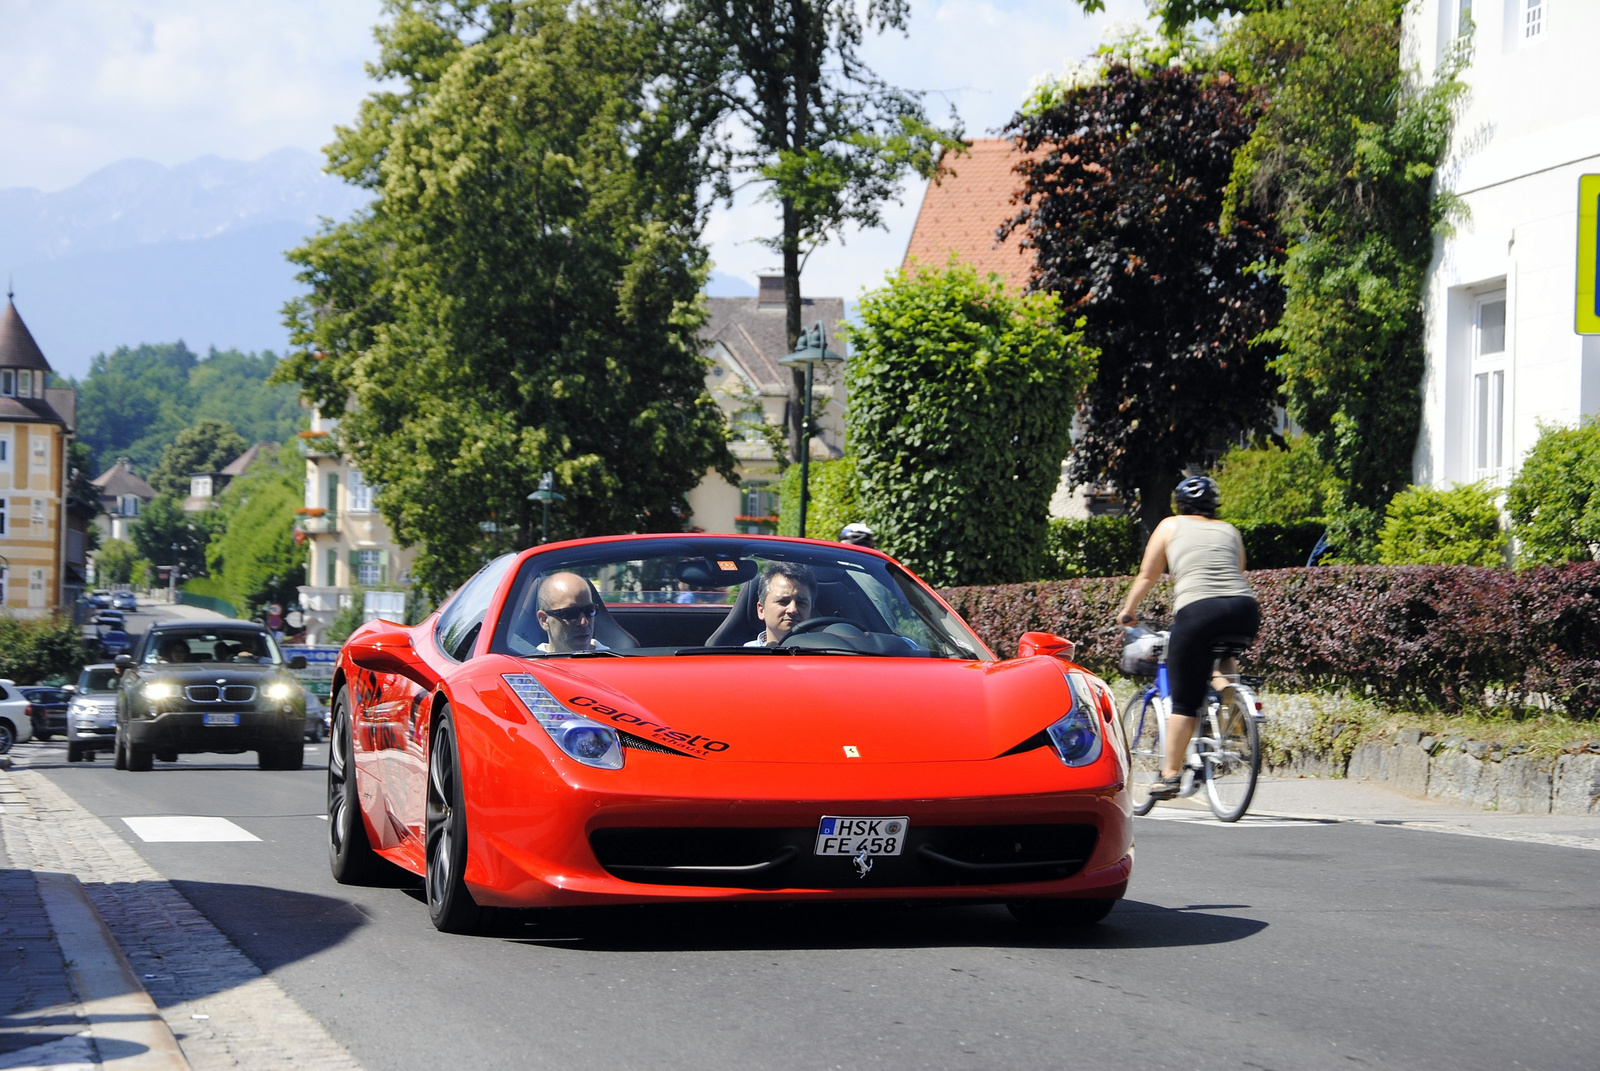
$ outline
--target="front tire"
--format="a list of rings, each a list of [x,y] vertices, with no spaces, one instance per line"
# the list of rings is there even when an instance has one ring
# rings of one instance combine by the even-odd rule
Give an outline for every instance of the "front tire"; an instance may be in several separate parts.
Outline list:
[[[9,753],[16,741],[16,730],[9,721],[0,720],[0,754]]]
[[[1030,928],[1043,929],[1074,929],[1097,924],[1107,917],[1118,902],[1114,899],[1062,899],[1013,900],[1006,903],[1007,908],[1017,922]]]
[[[84,753],[80,745],[74,742],[69,742],[67,748],[66,761],[70,763],[76,763],[82,761],[84,757]]]
[[[131,772],[147,772],[153,769],[154,754],[152,750],[135,745],[130,741],[126,748],[126,769]]]
[[[346,692],[341,688],[335,699],[328,762],[328,795],[329,861],[333,878],[341,884],[358,885],[372,884],[392,866],[372,849],[361,813],[356,785],[352,725]]]
[[[1158,705],[1162,701],[1147,690],[1135,693],[1125,705],[1122,715],[1123,731],[1129,747],[1129,785],[1133,815],[1140,816],[1147,814],[1157,802],[1149,796],[1149,786],[1161,773],[1165,745]]]
[[[474,933],[481,927],[484,915],[466,887],[463,876],[468,844],[458,750],[448,708],[442,708],[436,716],[432,728],[426,811],[425,853],[426,857],[425,876],[426,897],[432,922],[439,931],[452,933]]]

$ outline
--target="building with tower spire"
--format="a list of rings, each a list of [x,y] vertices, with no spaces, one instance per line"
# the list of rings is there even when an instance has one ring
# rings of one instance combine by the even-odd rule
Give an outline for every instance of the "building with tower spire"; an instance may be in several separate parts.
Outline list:
[[[82,530],[67,524],[68,446],[75,432],[76,390],[48,386],[52,369],[19,314],[8,285],[7,305],[0,313],[0,608],[24,617],[39,617],[58,609],[67,609],[81,592],[83,577],[70,563],[83,561]],[[78,547],[68,545],[76,534]]]

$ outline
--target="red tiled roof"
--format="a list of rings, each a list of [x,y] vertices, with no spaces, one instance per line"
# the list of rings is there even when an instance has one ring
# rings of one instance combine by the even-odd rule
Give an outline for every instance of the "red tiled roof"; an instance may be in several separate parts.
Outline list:
[[[924,267],[942,267],[953,253],[982,272],[996,272],[1019,291],[1029,283],[1033,265],[1032,251],[1021,249],[1021,235],[1014,234],[1003,246],[996,243],[995,229],[1017,213],[1019,206],[1012,203],[1012,195],[1021,187],[1021,179],[1013,169],[1021,157],[1010,139],[974,139],[968,154],[956,157],[939,184],[929,183],[902,265],[909,269],[913,260]]]

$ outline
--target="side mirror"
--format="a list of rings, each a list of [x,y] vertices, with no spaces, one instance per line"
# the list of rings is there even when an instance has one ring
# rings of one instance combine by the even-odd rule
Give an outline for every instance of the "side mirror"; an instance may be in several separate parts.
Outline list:
[[[295,655],[288,660],[288,667],[292,670],[302,670],[306,668],[307,661],[304,655]]]
[[[1055,634],[1035,631],[1029,631],[1021,636],[1018,646],[1018,657],[1023,658],[1041,655],[1048,655],[1071,660],[1075,653],[1075,642]]]
[[[403,676],[431,690],[437,683],[437,677],[412,647],[410,630],[381,621],[374,621],[361,629],[345,643],[344,649],[357,667],[375,672]]]
[[[124,669],[132,665],[133,661],[131,655],[127,653],[119,653],[114,657],[113,662],[119,670]]]

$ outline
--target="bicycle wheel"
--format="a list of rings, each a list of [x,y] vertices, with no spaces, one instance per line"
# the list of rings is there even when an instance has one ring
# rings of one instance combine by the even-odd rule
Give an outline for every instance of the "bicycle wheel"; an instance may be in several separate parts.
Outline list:
[[[1252,698],[1239,687],[1228,688],[1220,703],[1207,712],[1208,728],[1216,743],[1214,748],[1203,755],[1207,792],[1211,808],[1221,822],[1234,822],[1244,815],[1253,797],[1259,773],[1261,760],[1258,729]]]
[[[1150,783],[1160,776],[1164,744],[1158,707],[1160,700],[1147,691],[1134,694],[1125,706],[1122,715],[1123,731],[1129,747],[1129,780],[1134,814],[1142,816],[1148,813],[1157,801],[1150,798],[1148,792]]]

